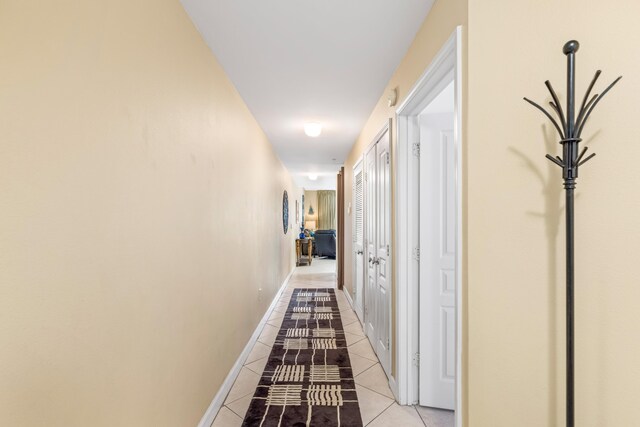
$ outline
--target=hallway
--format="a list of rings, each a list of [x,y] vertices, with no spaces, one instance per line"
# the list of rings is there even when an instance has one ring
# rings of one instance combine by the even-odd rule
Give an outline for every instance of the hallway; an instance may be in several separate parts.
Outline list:
[[[355,377],[356,388],[363,424],[367,426],[448,427],[453,425],[453,413],[421,407],[401,406],[395,402],[386,377],[371,346],[366,338],[356,315],[343,292],[337,291],[337,300],[348,345],[349,356]],[[335,261],[327,259],[315,259],[311,266],[297,267],[267,323],[234,384],[214,422],[212,427],[233,427],[240,426],[250,403],[281,324],[294,288],[320,288],[335,287]]]

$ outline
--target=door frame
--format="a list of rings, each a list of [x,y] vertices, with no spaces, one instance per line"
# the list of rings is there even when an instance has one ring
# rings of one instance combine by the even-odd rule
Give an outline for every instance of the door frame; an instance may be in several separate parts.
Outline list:
[[[337,276],[336,274],[337,282],[337,288],[342,291],[344,284],[344,244],[345,226],[344,215],[337,215]],[[336,198],[337,212],[344,212],[345,197],[344,188],[344,181],[345,171],[343,166],[337,174],[337,185]]]
[[[453,71],[455,90],[454,115],[454,137],[456,153],[457,223],[458,229],[457,238],[458,250],[456,262],[456,380],[455,413],[456,427],[463,425],[462,360],[465,349],[462,338],[463,314],[462,261],[464,250],[462,238],[464,234],[462,215],[463,170],[462,101],[463,80],[462,71],[462,27],[458,26],[443,46],[397,110],[397,169],[395,214],[396,218],[397,267],[395,279],[396,287],[396,320],[395,324],[397,369],[396,374],[398,402],[402,404],[414,404],[418,399],[419,306],[419,157],[414,152],[418,134],[417,117],[424,109],[441,91],[444,79]]]

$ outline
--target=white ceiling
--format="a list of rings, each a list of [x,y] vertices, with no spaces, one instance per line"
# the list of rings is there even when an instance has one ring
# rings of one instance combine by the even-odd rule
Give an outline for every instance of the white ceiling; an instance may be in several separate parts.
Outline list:
[[[181,0],[184,7],[272,143],[278,155],[300,186],[310,190],[336,188],[336,175],[392,74],[405,54],[435,0]],[[312,121],[323,124],[322,135],[311,139],[304,134],[303,124]],[[315,182],[308,179],[310,172],[320,175]]]

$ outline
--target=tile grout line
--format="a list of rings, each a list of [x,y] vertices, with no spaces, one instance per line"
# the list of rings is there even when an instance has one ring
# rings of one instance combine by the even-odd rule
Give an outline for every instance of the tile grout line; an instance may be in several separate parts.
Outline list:
[[[259,375],[262,375],[262,372],[257,372],[252,369],[246,364],[242,367],[245,367],[251,371]],[[265,357],[259,359],[255,361],[250,363],[251,364],[252,364],[263,359],[268,359],[269,356],[265,356]],[[268,363],[268,360],[267,361]]]
[[[252,394],[256,391],[254,390],[237,398],[232,401],[228,402],[225,402],[223,406],[228,406],[226,405],[231,404],[235,402],[236,402],[241,399],[248,396],[250,394]]]
[[[365,427],[370,425],[379,417],[389,409],[395,402],[396,401],[392,401],[388,406],[375,417],[368,423],[365,426]]]
[[[395,397],[390,397],[368,387],[364,385],[356,383],[357,384],[361,387],[365,388],[382,396],[395,402]],[[363,374],[367,371],[375,367],[375,366],[380,363],[378,362],[363,371],[359,374],[355,376],[354,377],[354,384],[357,377]]]
[[[373,361],[377,363],[380,363],[379,359],[377,357],[375,360],[365,356],[359,354],[354,352],[353,354],[355,354],[368,360]],[[350,349],[348,348],[352,346],[347,346],[347,349]],[[360,342],[363,340],[359,341],[358,340],[358,344]],[[354,343],[354,345],[357,344],[357,343]]]
[[[234,411],[229,406],[225,405],[223,406],[226,408],[230,411],[235,415],[239,417],[241,420],[242,422],[244,419],[245,418]]]
[[[376,363],[363,371],[359,374],[354,377],[354,381],[355,379],[355,378],[363,374],[374,367],[377,364],[379,364],[379,362],[376,362]]]
[[[361,339],[357,341],[353,342],[347,346],[347,348],[351,345],[357,344],[358,343],[362,341],[365,337],[361,337]],[[371,359],[366,359],[369,360]],[[354,352],[353,354],[355,354]],[[361,355],[360,357],[362,357]]]
[[[418,415],[418,416],[422,422],[425,427],[430,427],[428,426],[427,426],[426,422],[420,413],[417,409],[415,405],[411,405],[411,407],[415,410]]]
[[[395,398],[391,398],[388,396],[384,395],[379,392],[368,387],[360,384],[356,384],[359,386],[375,393],[388,399],[392,400],[392,403],[395,403]],[[355,384],[355,379],[354,382]]]
[[[226,405],[223,405],[223,408],[225,408],[230,411],[233,415],[237,416],[240,420],[241,422],[243,419],[244,418],[240,416],[230,408]],[[214,418],[214,422],[215,424],[215,420]],[[216,417],[217,419],[217,416]]]

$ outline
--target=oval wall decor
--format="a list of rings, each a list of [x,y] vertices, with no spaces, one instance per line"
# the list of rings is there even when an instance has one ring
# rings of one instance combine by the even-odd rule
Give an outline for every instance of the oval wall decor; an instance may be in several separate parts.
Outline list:
[[[283,213],[282,211],[283,227],[284,233],[287,234],[289,224],[289,220],[288,199],[288,195],[286,190],[285,189],[283,196],[282,207]]]

